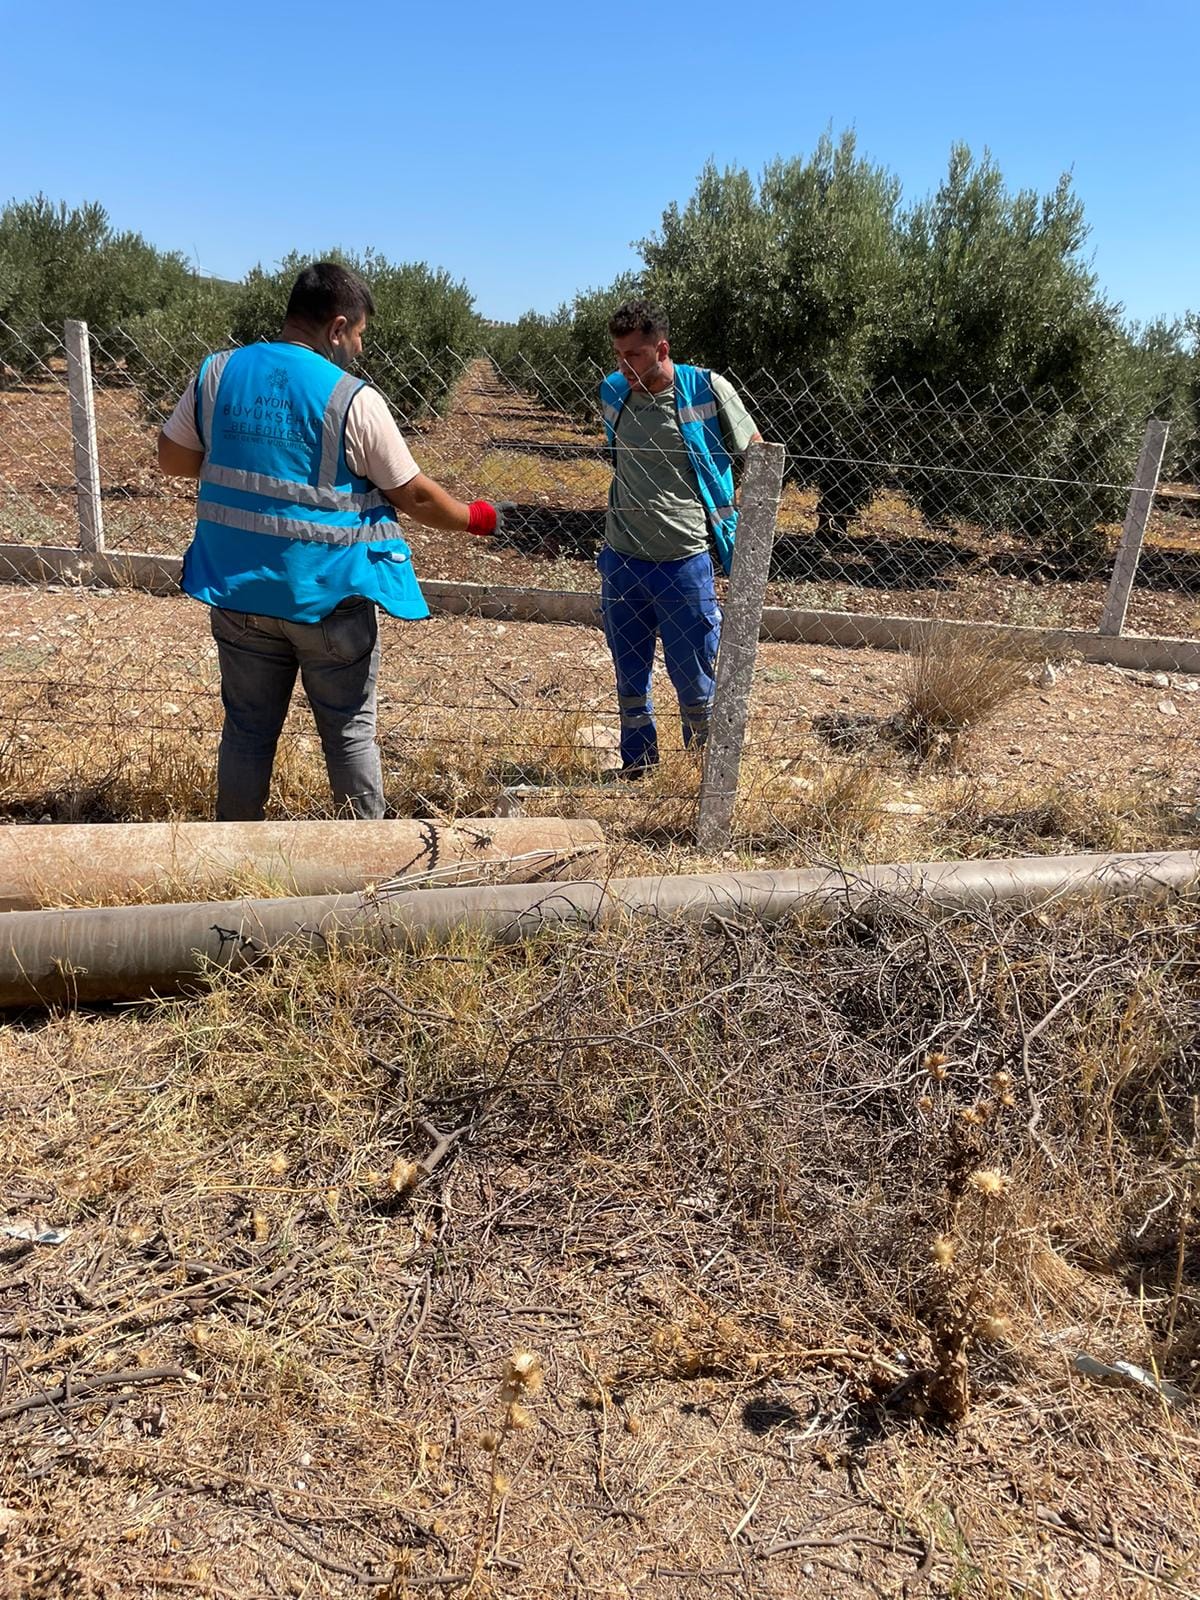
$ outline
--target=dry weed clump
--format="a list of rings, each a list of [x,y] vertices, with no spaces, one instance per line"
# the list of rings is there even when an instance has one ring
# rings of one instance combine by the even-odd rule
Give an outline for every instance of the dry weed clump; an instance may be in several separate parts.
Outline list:
[[[950,1141],[958,1153],[947,1165],[945,1183],[937,1202],[938,1228],[930,1246],[930,1265],[920,1312],[927,1331],[931,1355],[931,1365],[908,1380],[913,1412],[957,1423],[967,1416],[971,1403],[970,1357],[981,1346],[1004,1343],[1012,1333],[1006,1305],[1012,1295],[1015,1206],[1011,1180],[999,1167],[975,1166],[981,1141],[977,1133],[993,1114],[1005,1115],[1016,1108],[1009,1073],[998,1073],[996,1099],[961,1108],[950,1126]]]
[[[755,844],[784,845],[803,858],[844,862],[868,859],[885,819],[886,782],[881,768],[860,757],[793,758],[781,762],[769,756],[769,741],[760,738],[743,761],[735,819],[739,835]]]
[[[904,699],[900,712],[899,734],[920,759],[956,763],[966,737],[1028,684],[1032,659],[999,634],[993,638],[979,635],[975,630],[934,623],[925,630],[919,644],[909,656],[903,683]]]
[[[949,778],[941,795],[936,829],[939,848],[965,856],[1079,852],[1114,852],[1178,848],[1194,835],[1179,810],[1168,804],[1161,787],[1147,782],[1118,781],[1081,790],[1064,781],[1042,782],[1024,780],[982,788],[975,779]]]
[[[989,1593],[964,1560],[997,1592],[1035,1559],[1061,1593],[1086,1536],[1119,1594],[1190,1559],[1200,1450],[1188,1415],[1073,1374],[1072,1354],[1129,1360],[1200,1393],[1200,1297],[1195,1270],[1200,906],[1121,904],[933,920],[902,898],[857,903],[837,922],[561,930],[503,949],[467,937],[448,949],[390,956],[287,950],[196,1000],[50,1020],[0,1035],[11,1205],[70,1234],[59,1246],[9,1245],[0,1272],[8,1378],[0,1403],[0,1502],[17,1516],[4,1553],[16,1595],[140,1593],[182,1585],[221,1594],[458,1590],[532,1596],[628,1582],[658,1600],[698,1597],[733,1556],[784,1592],[804,1593],[803,1563],[830,1557],[838,1595],[894,1591],[921,1568],[942,1593]],[[1120,1552],[1104,1542],[1098,1506],[1121,1505]]]

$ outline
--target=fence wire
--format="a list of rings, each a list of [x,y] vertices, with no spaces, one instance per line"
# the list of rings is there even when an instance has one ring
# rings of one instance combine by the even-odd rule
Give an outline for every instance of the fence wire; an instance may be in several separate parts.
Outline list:
[[[390,807],[408,815],[494,810],[593,811],[643,842],[682,838],[694,822],[724,576],[705,589],[705,564],[651,575],[604,545],[610,503],[611,474],[595,389],[600,376],[521,358],[367,346],[361,370],[393,404],[420,468],[460,496],[507,503],[503,530],[491,541],[404,525],[422,581],[582,594],[588,626],[440,614],[418,628],[385,620],[379,727]],[[755,671],[737,820],[739,849],[820,859],[1160,844],[1191,839],[1200,784],[1193,723],[1200,706],[1200,496],[1190,484],[1159,484],[1129,600],[1124,634],[1164,640],[1151,666],[1124,671],[1085,661],[1077,640],[1038,647],[1029,640],[937,631],[915,652],[843,650],[840,627],[810,621],[803,643],[763,643]],[[1101,621],[1146,422],[1100,397],[1082,411],[1052,393],[846,391],[808,374],[726,373],[766,439],[784,444],[787,458],[765,603],[794,611],[1095,632]],[[0,803],[11,816],[209,815],[220,702],[214,651],[197,611],[133,592],[53,585],[58,592],[11,591],[0,653]],[[120,328],[92,332],[96,437],[106,551],[181,555],[194,528],[194,486],[162,477],[154,461],[154,435],[207,351]],[[79,537],[66,356],[60,331],[0,328],[6,347],[25,352],[0,389],[0,542],[75,547]],[[284,730],[273,805],[304,815],[328,804],[318,746],[302,705]]]

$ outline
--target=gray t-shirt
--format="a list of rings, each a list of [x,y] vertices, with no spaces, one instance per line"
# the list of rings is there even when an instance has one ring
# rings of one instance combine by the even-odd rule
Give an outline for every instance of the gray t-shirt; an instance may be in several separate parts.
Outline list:
[[[617,424],[615,462],[606,520],[606,542],[617,552],[652,561],[682,560],[708,549],[707,517],[676,415],[675,384],[659,394],[631,392]],[[758,432],[731,382],[714,372],[711,379],[726,448],[733,457],[741,455]]]

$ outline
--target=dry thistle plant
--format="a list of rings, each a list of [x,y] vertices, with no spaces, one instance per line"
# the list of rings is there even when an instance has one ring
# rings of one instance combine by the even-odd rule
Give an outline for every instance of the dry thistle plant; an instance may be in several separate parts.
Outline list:
[[[931,1344],[932,1366],[920,1375],[915,1410],[958,1424],[967,1414],[970,1405],[969,1354],[978,1342],[1001,1342],[1009,1332],[1008,1319],[998,1305],[997,1271],[1008,1222],[1010,1179],[998,1166],[981,1164],[979,1129],[997,1112],[1002,1115],[1014,1105],[1007,1072],[994,1075],[999,1099],[961,1108],[949,1125],[950,1150],[946,1177],[944,1217],[930,1247],[930,1272],[922,1317]],[[947,1060],[941,1052],[929,1052],[924,1063],[935,1084],[943,1081]]]
[[[469,1596],[475,1593],[487,1558],[485,1554],[489,1531],[494,1529],[491,1554],[495,1555],[500,1536],[500,1512],[511,1485],[509,1479],[500,1468],[505,1445],[513,1433],[526,1431],[534,1426],[534,1415],[528,1405],[543,1388],[544,1374],[541,1358],[531,1350],[516,1350],[505,1362],[498,1393],[503,1409],[498,1423],[480,1434],[477,1443],[488,1459],[489,1475],[487,1508],[476,1548],[472,1572],[464,1593]]]
[[[917,648],[910,654],[902,680],[904,700],[899,716],[899,732],[921,760],[957,761],[965,737],[1029,682],[1030,660],[1006,639],[934,623],[925,631]]]
[[[719,1375],[730,1376],[756,1370],[756,1358],[749,1350],[745,1331],[734,1316],[692,1312],[683,1322],[672,1321],[656,1325],[648,1341],[647,1359],[642,1365],[632,1364],[623,1369],[622,1377],[644,1374],[686,1379]]]

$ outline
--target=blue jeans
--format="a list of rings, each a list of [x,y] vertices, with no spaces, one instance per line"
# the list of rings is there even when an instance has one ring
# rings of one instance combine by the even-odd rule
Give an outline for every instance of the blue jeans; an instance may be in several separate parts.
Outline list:
[[[380,819],[384,813],[381,760],[375,734],[379,640],[374,603],[357,597],[344,601],[319,623],[300,623],[213,607],[210,621],[218,652],[225,719],[218,753],[217,821],[254,821],[263,819],[277,745],[299,671],[321,740],[336,807],[362,819]]]
[[[620,750],[623,768],[637,771],[659,760],[651,687],[656,641],[661,638],[667,672],[679,700],[684,745],[703,744],[708,732],[715,686],[714,673],[722,619],[715,595],[712,561],[706,552],[679,561],[657,562],[622,555],[606,545],[601,551],[597,563],[602,579],[601,600],[605,633],[614,662],[620,718]]]

